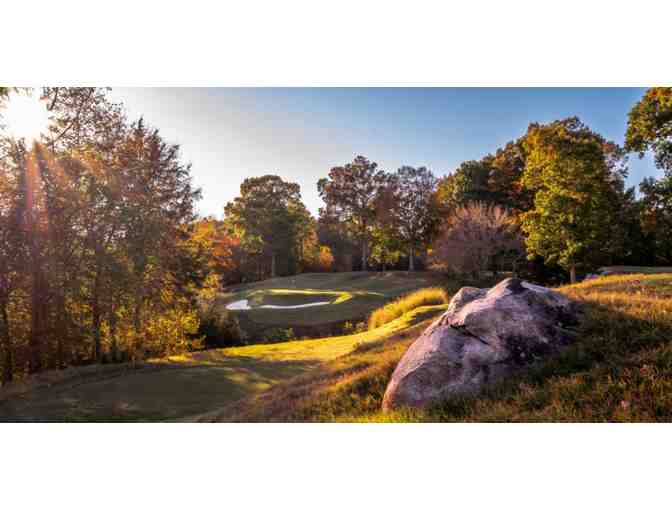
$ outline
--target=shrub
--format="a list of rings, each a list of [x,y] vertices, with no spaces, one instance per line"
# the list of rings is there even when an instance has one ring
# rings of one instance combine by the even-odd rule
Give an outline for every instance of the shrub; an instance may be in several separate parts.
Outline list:
[[[371,330],[389,322],[418,307],[423,306],[444,304],[448,302],[448,296],[444,289],[436,287],[432,287],[419,290],[401,297],[394,301],[374,311],[369,318],[368,323],[368,329]]]
[[[515,259],[522,250],[522,241],[514,218],[504,207],[477,202],[472,202],[458,208],[447,218],[440,236],[432,253],[432,264],[434,269],[451,271],[461,274],[470,273],[475,276],[495,263],[501,257]]]
[[[347,335],[365,332],[368,330],[368,326],[367,322],[363,321],[356,323],[351,322],[347,321],[343,326],[342,334]]]
[[[293,328],[273,328],[264,332],[262,339],[264,343],[275,343],[296,340],[296,337]]]
[[[210,308],[202,314],[199,332],[204,338],[205,346],[209,348],[226,347],[240,345],[244,345],[247,339],[247,335],[240,325],[239,321],[235,315],[226,311],[219,309]]]

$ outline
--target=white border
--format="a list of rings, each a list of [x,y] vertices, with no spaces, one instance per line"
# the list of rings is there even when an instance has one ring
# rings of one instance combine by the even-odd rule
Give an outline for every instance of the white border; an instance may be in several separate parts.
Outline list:
[[[557,3],[534,0],[405,1],[393,0],[347,0],[324,2],[303,0],[226,2],[202,0],[118,0],[114,2],[92,2],[88,0],[38,0],[3,4],[0,23],[1,81],[17,85],[82,85],[139,86],[431,86],[440,85],[467,86],[646,86],[672,83],[672,67],[669,63],[671,5],[666,0],[566,0]]]
[[[105,2],[54,0],[4,3],[0,15],[0,80],[3,85],[220,86],[442,86],[644,86],[672,84],[669,1],[567,0],[562,2],[470,0],[466,2],[428,1],[252,1],[240,2],[143,0]],[[0,425],[1,508],[259,508],[541,508],[657,508],[668,502],[669,426],[625,425],[61,425]]]

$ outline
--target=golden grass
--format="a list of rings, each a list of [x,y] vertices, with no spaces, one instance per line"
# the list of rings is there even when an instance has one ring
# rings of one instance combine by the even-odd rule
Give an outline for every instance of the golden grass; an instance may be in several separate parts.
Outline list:
[[[175,362],[200,365],[217,363],[228,358],[253,359],[263,361],[280,361],[284,362],[303,361],[326,361],[347,354],[357,347],[384,339],[405,330],[419,322],[435,316],[446,309],[446,304],[420,306],[389,322],[369,331],[347,335],[283,342],[271,344],[258,344],[220,349],[215,349],[163,358],[159,361]]]
[[[382,398],[391,374],[404,352],[426,325],[419,325],[356,349],[349,354],[324,363],[319,368],[239,403],[225,415],[221,414],[213,419],[244,421],[399,422],[598,422],[672,421],[672,274],[608,276],[607,277],[559,288],[560,292],[582,303],[584,311],[580,335],[575,344],[559,356],[524,374],[486,389],[476,396],[450,399],[439,405],[424,410],[404,409],[388,414],[381,412]]]
[[[374,311],[370,316],[368,322],[368,329],[373,330],[402,316],[409,311],[421,306],[446,304],[449,300],[447,293],[444,289],[437,287],[430,287],[421,289],[401,297],[394,301]]]
[[[344,417],[360,414],[365,410],[373,414],[379,406],[376,388],[384,388],[394,367],[409,345],[430,323],[431,319],[411,326],[401,331],[393,331],[390,335],[379,340],[358,345],[347,355],[335,358],[308,372],[278,384],[268,391],[258,393],[224,408],[196,417],[193,421],[284,422],[320,421],[327,422],[342,421]]]
[[[419,323],[440,314],[446,305],[420,307],[375,330],[348,335],[297,341],[210,350],[148,360],[134,370],[130,367],[113,365],[96,365],[72,371],[46,372],[37,376],[31,385],[23,385],[15,389],[9,387],[0,389],[0,420],[39,421],[142,421],[181,420],[215,409],[221,409],[243,398],[248,398],[277,384],[314,371],[324,363],[363,349],[391,336],[404,334]]]

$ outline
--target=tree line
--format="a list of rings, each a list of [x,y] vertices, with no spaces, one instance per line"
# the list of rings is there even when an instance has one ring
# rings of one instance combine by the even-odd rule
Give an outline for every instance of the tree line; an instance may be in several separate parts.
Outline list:
[[[40,93],[54,120],[42,140],[30,146],[4,135],[0,140],[0,338],[3,383],[32,372],[92,362],[134,360],[150,355],[160,355],[188,348],[197,340],[198,316],[194,301],[207,276],[206,252],[193,240],[194,205],[201,192],[192,186],[189,166],[181,163],[178,146],[165,143],[157,129],[149,127],[143,120],[128,121],[121,106],[108,101],[106,89],[86,88],[44,88]],[[10,91],[4,88],[0,100],[6,101]]]
[[[217,224],[217,244],[229,247],[218,271],[226,282],[233,283],[309,271],[334,271],[404,269],[428,268],[473,275],[485,270],[512,269],[539,281],[577,280],[577,272],[591,271],[602,265],[672,265],[671,207],[670,88],[653,88],[632,109],[627,124],[626,144],[622,147],[608,140],[575,117],[543,124],[531,123],[524,135],[478,160],[464,162],[453,172],[439,179],[426,167],[403,166],[394,172],[382,171],[374,161],[359,155],[351,162],[333,168],[316,184],[324,205],[314,220],[301,202],[299,186],[274,175],[245,179],[239,196],[226,206],[223,221],[206,220]],[[638,188],[626,188],[629,155],[653,149],[657,166],[665,172],[663,179],[646,178]]]

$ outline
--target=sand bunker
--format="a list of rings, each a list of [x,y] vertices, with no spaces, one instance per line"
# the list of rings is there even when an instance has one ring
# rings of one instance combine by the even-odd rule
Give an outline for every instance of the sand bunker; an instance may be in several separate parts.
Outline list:
[[[281,305],[263,305],[254,308],[279,309],[296,309],[317,306],[326,305],[330,304],[330,301],[326,301],[324,302],[317,302],[298,305],[285,306]],[[231,303],[226,306],[226,310],[249,310],[253,309],[249,306],[248,300],[240,300]]]

